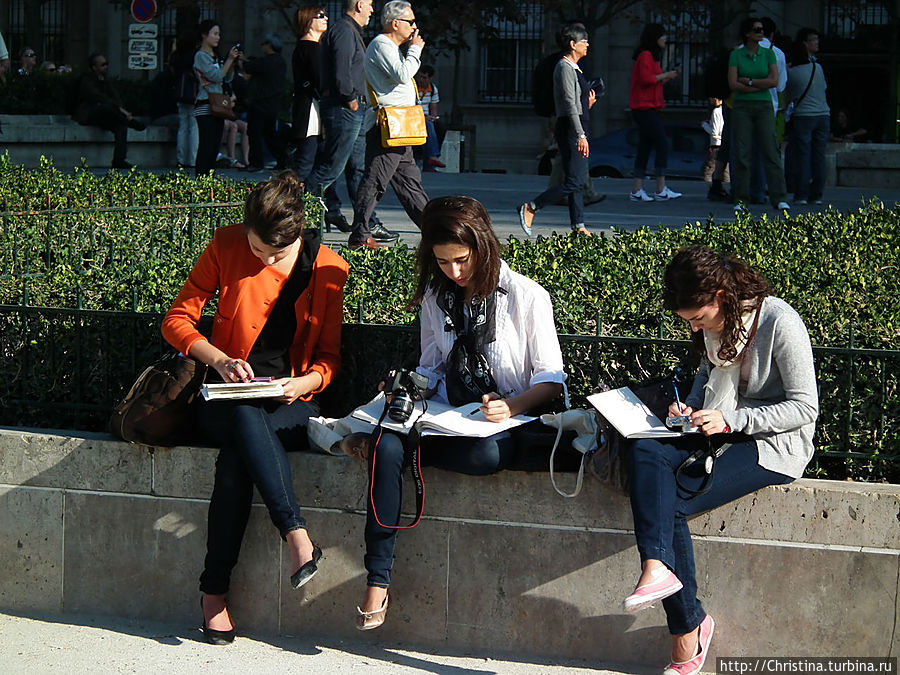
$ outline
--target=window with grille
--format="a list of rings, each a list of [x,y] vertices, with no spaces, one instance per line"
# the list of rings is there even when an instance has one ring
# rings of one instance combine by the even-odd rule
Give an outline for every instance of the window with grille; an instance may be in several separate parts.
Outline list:
[[[703,77],[705,66],[710,53],[710,31],[711,11],[706,3],[680,3],[682,10],[665,15],[659,14],[651,15],[650,21],[662,24],[666,28],[667,42],[661,61],[663,70],[669,70],[681,63],[682,73],[681,77],[665,85],[664,96],[667,104],[677,106],[706,105]]]
[[[523,103],[531,101],[531,83],[533,69],[540,58],[543,40],[544,20],[543,5],[536,3],[527,2],[520,5],[523,20],[519,22],[487,15],[485,23],[492,30],[490,36],[480,38],[480,70],[479,99],[484,102],[506,102]]]
[[[35,44],[27,44],[37,51],[38,67],[44,61],[52,61],[56,63],[66,63],[65,47],[66,9],[66,0],[42,0],[36,13],[34,0],[28,0],[29,5],[26,9],[26,0],[9,0],[9,34],[5,38],[11,59],[17,69],[20,51],[26,44],[29,35],[40,34]],[[26,26],[30,17],[38,18],[39,25]]]
[[[886,51],[890,49],[891,39],[890,34],[891,12],[884,0],[848,0],[842,2],[838,0],[826,0],[824,11],[824,32],[830,49],[845,51]],[[842,45],[843,41],[856,41],[855,45],[846,44]]]
[[[173,50],[178,36],[177,15],[177,8],[167,7],[161,10],[155,20],[159,27],[159,52],[158,67],[160,71],[164,69]],[[209,0],[195,0],[201,21],[207,18],[217,20],[218,16],[215,8],[210,6]]]

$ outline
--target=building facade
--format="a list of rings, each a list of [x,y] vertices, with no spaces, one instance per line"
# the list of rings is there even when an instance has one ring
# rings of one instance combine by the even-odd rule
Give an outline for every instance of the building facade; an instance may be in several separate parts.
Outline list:
[[[664,68],[681,62],[685,75],[666,88],[667,118],[700,123],[707,113],[702,73],[713,47],[737,43],[737,23],[747,11],[772,16],[782,33],[791,37],[803,26],[817,27],[822,33],[821,61],[827,72],[832,108],[845,107],[853,118],[868,129],[873,140],[897,141],[897,32],[898,0],[766,0],[676,1],[651,0],[635,3],[592,31],[590,51],[582,66],[590,76],[603,76],[608,90],[592,109],[593,136],[631,125],[627,104],[632,52],[643,24],[650,19],[668,26],[670,42],[664,57]],[[465,169],[533,173],[550,139],[549,121],[533,114],[531,103],[531,72],[540,57],[555,50],[554,37],[561,20],[539,0],[521,0],[515,17],[501,17],[484,11],[482,25],[465,30],[461,38],[467,48],[450,49],[443,34],[429,34],[427,6],[419,12],[421,33],[426,41],[424,60],[434,65],[441,98],[440,115],[464,133],[466,145]],[[112,75],[150,79],[162,69],[179,31],[199,19],[214,18],[221,23],[224,50],[239,41],[248,55],[258,55],[262,35],[273,30],[285,38],[285,55],[289,57],[295,38],[289,24],[292,12],[273,0],[155,0],[156,14],[143,24],[132,15],[133,6],[146,13],[148,0],[0,0],[0,27],[15,65],[21,47],[27,44],[37,51],[40,59],[83,67],[88,53],[100,50],[109,56]],[[343,2],[322,2],[332,20],[341,15]],[[376,1],[376,13],[365,32],[368,38],[376,33],[381,2]],[[132,28],[139,25],[154,27],[146,30]]]

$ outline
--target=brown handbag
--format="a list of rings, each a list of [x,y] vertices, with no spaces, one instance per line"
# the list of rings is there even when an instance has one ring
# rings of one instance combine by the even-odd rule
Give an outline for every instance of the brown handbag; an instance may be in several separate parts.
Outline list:
[[[124,398],[113,410],[109,426],[112,434],[125,441],[153,446],[175,446],[191,440],[191,406],[196,400],[207,371],[205,364],[178,354],[172,354],[161,359],[147,368],[141,373]]]
[[[224,94],[209,92],[208,95],[209,110],[211,115],[217,117],[229,120],[235,120],[236,116],[234,112],[234,101],[231,96]]]

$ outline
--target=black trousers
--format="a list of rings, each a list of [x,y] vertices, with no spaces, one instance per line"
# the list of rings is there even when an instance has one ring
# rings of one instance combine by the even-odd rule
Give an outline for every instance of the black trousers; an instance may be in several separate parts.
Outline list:
[[[264,144],[276,161],[279,168],[285,166],[285,149],[284,144],[277,131],[277,115],[265,113],[251,109],[248,113],[249,160],[252,167],[262,167],[264,163]]]
[[[388,184],[392,187],[398,199],[415,225],[420,227],[422,211],[428,200],[421,183],[421,174],[414,160],[412,147],[384,148],[381,143],[381,134],[379,126],[375,125],[366,133],[366,161],[365,172],[358,190],[354,208],[353,229],[349,238],[349,244],[365,242],[370,237],[369,222],[376,205],[384,195]]]
[[[201,115],[196,117],[198,127],[199,137],[197,156],[195,162],[195,176],[204,176],[214,169],[219,146],[220,146],[224,124],[224,119],[210,115]]]
[[[113,165],[124,163],[127,152],[127,119],[117,106],[110,104],[96,104],[90,111],[82,125],[95,126],[114,133],[114,144]]]

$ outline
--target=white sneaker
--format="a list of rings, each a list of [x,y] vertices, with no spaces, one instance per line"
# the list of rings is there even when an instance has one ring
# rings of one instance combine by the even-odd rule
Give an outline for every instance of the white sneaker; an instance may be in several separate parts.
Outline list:
[[[798,205],[807,205],[809,200],[805,199],[796,199],[795,198],[794,203]]]
[[[662,191],[655,194],[654,196],[654,200],[659,201],[668,201],[674,199],[680,198],[683,194],[681,193],[670,190],[667,186]]]
[[[790,205],[785,201],[781,201],[776,205],[776,210],[781,211],[786,211],[791,209]]]
[[[633,202],[650,202],[655,200],[647,194],[643,188],[642,188],[635,192],[630,193],[630,200]]]

